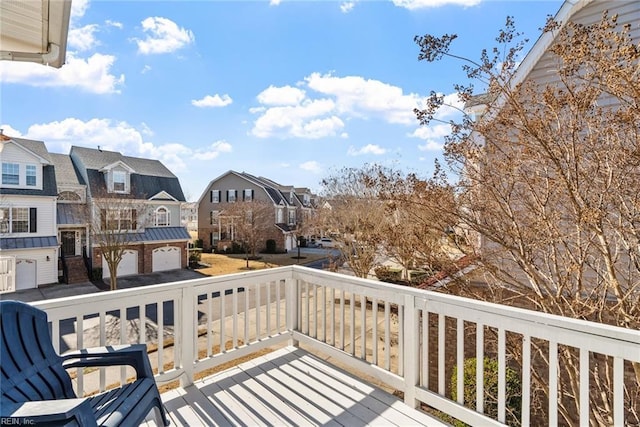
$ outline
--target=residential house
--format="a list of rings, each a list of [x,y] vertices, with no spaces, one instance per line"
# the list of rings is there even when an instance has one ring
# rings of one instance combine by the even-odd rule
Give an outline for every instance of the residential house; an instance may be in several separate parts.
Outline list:
[[[55,169],[55,177],[58,193],[56,211],[57,238],[60,245],[58,254],[59,264],[59,280],[64,283],[71,283],[86,282],[90,277],[90,273],[87,246],[91,230],[87,207],[87,187],[85,181],[73,164],[70,156],[65,154],[50,153],[49,156]]]
[[[197,232],[198,226],[198,218],[197,214],[198,208],[196,202],[187,202],[181,204],[181,225],[185,227],[189,232]]]
[[[178,178],[174,175],[159,161],[126,156],[117,152],[73,146],[70,152],[70,157],[83,182],[87,184],[88,213],[93,235],[108,230],[117,230],[123,233],[128,233],[127,246],[117,272],[118,276],[148,273],[187,267],[187,244],[190,238],[188,232],[180,223],[181,217],[180,206],[185,200]],[[102,252],[98,239],[91,239],[89,254],[93,268],[102,268],[103,277],[109,277],[109,269],[102,256]]]
[[[57,252],[58,244],[55,219],[57,191],[54,168],[49,153],[44,143],[40,141],[9,137],[0,133],[0,161],[2,169],[0,188],[0,256],[2,268],[1,274],[5,283],[1,290],[26,289],[58,282]]]
[[[268,179],[254,176],[244,172],[229,171],[209,182],[198,202],[198,238],[202,240],[205,250],[222,250],[229,247],[234,240],[234,229],[233,222],[225,219],[224,210],[230,203],[253,200],[269,203],[273,205],[273,225],[267,238],[275,240],[277,250],[291,250],[297,246],[297,228],[301,222],[300,213],[303,208],[307,210],[311,209],[311,193],[306,189],[298,189],[299,195],[294,187],[280,185]]]

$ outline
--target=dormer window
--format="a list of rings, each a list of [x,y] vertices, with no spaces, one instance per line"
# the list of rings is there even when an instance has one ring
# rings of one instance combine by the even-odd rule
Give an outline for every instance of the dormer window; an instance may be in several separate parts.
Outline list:
[[[36,186],[37,181],[36,178],[36,166],[34,165],[26,165],[26,185],[29,186]]]
[[[126,192],[126,173],[122,171],[114,171],[112,177],[113,175],[113,191],[122,193]]]
[[[2,184],[11,185],[19,185],[19,164],[15,163],[2,163]]]

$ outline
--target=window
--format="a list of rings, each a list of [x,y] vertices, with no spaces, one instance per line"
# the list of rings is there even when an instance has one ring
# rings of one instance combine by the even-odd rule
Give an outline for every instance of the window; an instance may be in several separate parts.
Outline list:
[[[101,209],[101,230],[120,231],[124,231],[135,230],[137,226],[137,211],[133,209]]]
[[[81,201],[81,196],[74,192],[70,191],[62,191],[62,192],[58,194],[58,200],[61,201]]]
[[[227,190],[227,202],[235,202],[237,197],[237,191],[235,190]]]
[[[305,206],[311,205],[310,204],[310,198],[308,194],[304,194],[303,197],[303,202]]]
[[[219,218],[219,211],[211,211],[210,214],[210,225],[218,224]]]
[[[0,209],[0,233],[33,233],[37,232],[37,208],[29,208],[17,207],[11,208],[5,207]]]
[[[35,186],[36,184],[36,166],[34,165],[26,165],[26,185],[29,186]]]
[[[168,209],[163,206],[156,209],[155,214],[155,225],[158,226],[169,226],[170,224],[170,213]]]
[[[288,212],[289,220],[288,224],[291,225],[295,224],[296,222],[296,214],[295,210],[289,210]]]
[[[253,200],[253,190],[251,189],[245,189],[243,193],[243,200],[245,201],[249,201]]]
[[[113,191],[116,192],[125,192],[126,190],[126,173],[122,171],[114,171],[113,174]]]
[[[2,163],[2,184],[13,185],[19,185],[19,164],[11,163]]]
[[[210,197],[210,202],[213,203],[219,203],[220,201],[220,190],[211,190]]]
[[[278,208],[277,211],[276,223],[280,224],[284,222],[283,219],[283,208]]]

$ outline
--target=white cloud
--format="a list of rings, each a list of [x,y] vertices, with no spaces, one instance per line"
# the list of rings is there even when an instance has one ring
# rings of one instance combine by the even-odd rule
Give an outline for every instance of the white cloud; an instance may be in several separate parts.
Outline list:
[[[323,170],[322,166],[316,161],[309,161],[299,164],[299,168],[308,172],[314,173],[317,174],[321,173]]]
[[[297,105],[301,103],[305,97],[305,91],[291,86],[275,87],[271,85],[259,94],[258,93],[257,99],[261,104],[271,106],[284,106]]]
[[[91,24],[83,27],[77,28],[73,28],[69,30],[68,39],[68,46],[72,49],[76,49],[80,51],[84,51],[89,50],[93,48],[99,44],[95,37],[95,33],[98,29],[98,26],[95,24]]]
[[[396,6],[405,8],[411,10],[430,8],[435,8],[448,5],[455,5],[467,7],[474,6],[480,3],[482,0],[392,0]]]
[[[223,107],[228,105],[233,102],[232,98],[227,94],[221,96],[218,94],[212,95],[207,95],[199,100],[192,100],[191,102],[193,106],[200,107]]]
[[[222,153],[227,153],[232,152],[232,145],[224,140],[220,140],[213,143],[205,150],[197,150],[196,154],[197,155],[193,157],[198,160],[211,160],[216,158]]]
[[[148,65],[146,65],[142,68],[141,73],[141,74],[145,74],[150,71],[151,71],[152,67]]]
[[[89,0],[73,0],[71,3],[71,9],[70,18],[72,22],[84,16],[89,5]]]
[[[365,155],[368,154],[380,155],[385,154],[387,150],[375,144],[368,144],[357,150],[354,146],[349,147],[347,154],[351,156]]]
[[[193,33],[189,30],[180,27],[174,22],[166,18],[160,17],[149,17],[141,22],[143,30],[146,34],[146,38],[143,40],[135,39],[138,46],[138,52],[142,54],[154,54],[171,53],[191,43],[195,40]]]
[[[114,27],[119,29],[123,29],[124,27],[124,26],[121,22],[110,20],[106,20],[104,24],[110,27]]]
[[[340,8],[343,13],[348,13],[353,9],[355,5],[355,1],[347,1],[341,3]]]
[[[0,80],[4,83],[17,83],[40,87],[76,87],[87,92],[102,94],[111,93],[119,93],[125,79],[123,73],[118,77],[110,73],[116,57],[97,53],[86,59],[76,58],[72,52],[67,53],[67,63],[59,69],[26,62],[20,62],[6,61],[0,62]]]
[[[442,143],[435,140],[427,140],[425,144],[421,145],[418,145],[418,149],[421,151],[438,151],[442,150],[444,146]]]
[[[451,126],[448,124],[437,124],[430,126],[422,126],[418,128],[412,133],[407,135],[410,137],[414,137],[426,140],[431,139],[440,139],[447,135],[451,134]]]
[[[320,99],[318,100],[305,100],[302,104],[294,106],[283,106],[268,108],[263,113],[255,122],[251,133],[255,136],[262,138],[277,137],[283,138],[294,137],[314,139],[336,135],[344,126],[344,122],[338,117],[330,113],[336,108],[334,102],[328,99]]]
[[[281,0],[270,0],[270,6],[278,6],[281,2]]]
[[[404,94],[402,88],[385,83],[378,80],[368,79],[358,76],[337,77],[330,74],[313,73],[304,79],[309,87],[317,92],[335,97],[335,101],[339,112],[349,114],[357,117],[368,118],[372,116],[378,116],[390,123],[409,124],[415,122],[414,108],[418,106],[422,98],[416,94]]]
[[[2,133],[6,136],[13,137],[22,137],[22,136],[21,132],[15,129],[11,126],[7,124],[0,124],[0,129],[2,129]]]

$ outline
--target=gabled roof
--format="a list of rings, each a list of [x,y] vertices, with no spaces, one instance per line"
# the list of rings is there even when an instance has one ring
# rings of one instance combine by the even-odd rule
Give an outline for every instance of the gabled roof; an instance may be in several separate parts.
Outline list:
[[[164,191],[177,201],[181,202],[186,201],[181,187],[177,177],[161,177],[136,174],[130,174],[130,187],[131,191],[129,194],[113,193],[108,192],[103,173],[97,170],[87,170],[88,182],[91,192],[95,197],[99,195],[109,195],[109,197],[116,195],[118,198],[129,199],[147,199]]]
[[[119,160],[111,164],[103,166],[100,170],[101,172],[106,171],[107,171],[120,167],[126,170],[130,173],[134,173],[135,171],[134,169],[122,160]]]
[[[24,139],[22,138],[12,137],[2,134],[2,138],[0,141],[0,143],[7,144],[11,143],[15,145],[26,152],[38,158],[42,164],[49,164],[50,160],[49,153],[43,141]]]

